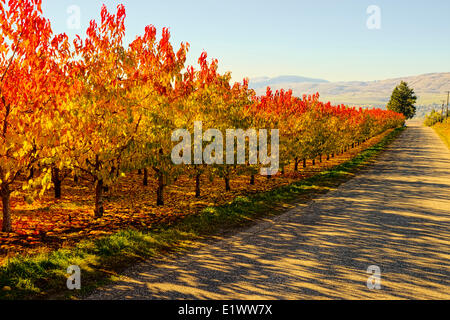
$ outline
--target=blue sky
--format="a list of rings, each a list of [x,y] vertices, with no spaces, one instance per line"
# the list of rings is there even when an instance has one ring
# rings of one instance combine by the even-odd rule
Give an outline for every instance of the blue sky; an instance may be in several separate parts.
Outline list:
[[[163,27],[169,27],[172,35],[172,42],[176,48],[182,42],[188,41],[191,46],[188,63],[194,65],[203,50],[208,51],[208,56],[218,58],[221,71],[231,71],[235,80],[240,80],[244,77],[295,75],[327,79],[332,81],[373,80],[435,72],[450,72],[450,1],[446,0],[394,0],[308,0],[279,0],[275,1],[257,0],[131,0],[127,1],[65,0],[43,0],[44,15],[49,18],[56,33],[65,32],[71,37],[77,34],[84,35],[90,19],[100,19],[100,8],[104,2],[112,12],[119,3],[125,4],[127,12],[127,42],[142,34],[145,26],[152,23],[160,32]],[[368,30],[366,23],[369,16],[366,11],[370,5],[377,5],[381,11],[381,30]],[[71,15],[67,11],[72,4],[80,8],[81,30],[68,29],[67,22]]]

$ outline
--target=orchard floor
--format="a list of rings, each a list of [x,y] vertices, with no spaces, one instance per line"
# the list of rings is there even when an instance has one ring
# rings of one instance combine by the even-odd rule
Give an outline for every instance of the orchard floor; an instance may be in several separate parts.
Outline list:
[[[0,233],[0,265],[9,258],[18,255],[48,252],[63,247],[71,247],[83,239],[101,237],[125,229],[149,230],[163,223],[171,223],[186,216],[194,214],[206,207],[226,204],[238,196],[253,194],[266,191],[301,180],[349,160],[365,149],[379,142],[388,133],[384,133],[347,152],[328,161],[324,158],[321,164],[318,159],[314,167],[309,159],[306,170],[300,167],[299,171],[294,173],[293,165],[287,168],[284,176],[279,174],[270,179],[257,175],[255,185],[249,185],[250,176],[233,176],[231,180],[231,191],[225,193],[225,185],[223,179],[216,178],[213,182],[204,174],[201,181],[202,196],[195,199],[195,179],[188,176],[182,176],[174,183],[165,188],[165,205],[161,207],[155,206],[157,182],[150,174],[148,187],[142,184],[143,175],[130,174],[123,178],[105,194],[105,216],[100,219],[93,219],[93,185],[85,179],[80,178],[78,183],[74,182],[72,177],[65,178],[62,185],[62,199],[56,201],[53,196],[53,190],[48,190],[43,197],[32,202],[25,201],[27,194],[21,191],[12,197],[12,205],[13,233]],[[21,190],[21,186],[17,183],[15,190]]]
[[[450,151],[433,130],[411,121],[408,129],[379,157],[376,163],[337,189],[305,205],[301,205],[271,220],[263,222],[228,239],[200,248],[196,251],[169,256],[162,260],[146,262],[133,267],[115,282],[96,291],[87,299],[450,299]],[[367,289],[368,266],[378,266],[381,272],[381,288],[377,290]]]

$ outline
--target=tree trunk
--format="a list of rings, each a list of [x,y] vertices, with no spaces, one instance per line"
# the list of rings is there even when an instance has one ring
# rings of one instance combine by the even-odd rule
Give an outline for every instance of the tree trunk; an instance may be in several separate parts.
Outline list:
[[[144,169],[143,185],[146,186],[148,186],[148,169]]]
[[[2,185],[0,190],[2,201],[3,215],[3,219],[2,232],[8,232],[6,233],[12,232],[11,212],[10,205],[10,195],[11,193],[8,185]]]
[[[319,157],[319,162],[322,163],[322,153]]]
[[[326,160],[329,161],[330,159],[330,155],[328,153],[327,156]]]
[[[95,212],[95,218],[100,218],[102,217],[104,213],[103,200],[103,192],[104,188],[103,183],[103,179],[102,181],[101,179],[96,181],[95,192],[95,209],[94,214]]]
[[[158,173],[158,181],[157,198],[157,206],[163,206],[164,204],[164,199],[163,195],[164,189],[164,184],[163,175],[162,173]]]
[[[294,171],[297,172],[298,171],[299,159],[297,158],[295,158],[295,166]]]
[[[79,182],[79,178],[78,175],[74,175],[74,178],[73,179],[75,183],[78,183]]]
[[[230,178],[227,176],[224,178],[225,182],[226,191],[231,191],[230,182]]]
[[[138,175],[142,175],[142,170],[140,169],[138,169]]]
[[[54,187],[54,195],[55,199],[61,199],[62,194],[61,190],[62,180],[60,176],[60,172],[59,168],[55,167],[52,167],[51,171],[52,175],[52,180]]]
[[[281,169],[281,174],[284,175],[285,173],[285,168],[283,165]]]
[[[250,185],[255,185],[255,176],[253,173],[250,178]]]
[[[315,159],[312,159],[312,164],[314,167],[315,163]]]
[[[307,166],[307,160],[305,159],[303,159],[303,168],[306,168]]]
[[[197,174],[196,177],[196,182],[195,197],[198,198],[201,196],[200,181],[201,174]]]

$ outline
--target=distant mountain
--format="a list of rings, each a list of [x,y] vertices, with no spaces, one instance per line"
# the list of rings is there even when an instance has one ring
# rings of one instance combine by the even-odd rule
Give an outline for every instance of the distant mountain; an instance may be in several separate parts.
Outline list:
[[[310,78],[298,76],[280,76],[275,78],[263,77],[250,79],[250,86],[255,89],[259,89],[263,88],[265,90],[268,86],[272,87],[273,86],[277,86],[290,85],[302,83],[312,83],[316,84],[321,83],[328,83],[328,80]]]
[[[329,82],[325,80],[291,76],[283,76],[275,78],[262,78],[251,80],[249,85],[259,94],[264,94],[267,85],[274,89],[292,89],[294,94],[301,97],[304,94],[319,93],[322,101],[330,101],[334,104],[342,104],[364,106],[369,106],[384,107],[389,101],[392,91],[402,80],[407,82],[415,91],[418,98],[417,104],[420,108],[419,109],[418,115],[422,117],[423,109],[430,110],[434,107],[438,107],[446,97],[446,93],[450,88],[450,72],[446,73],[434,73],[376,81]]]

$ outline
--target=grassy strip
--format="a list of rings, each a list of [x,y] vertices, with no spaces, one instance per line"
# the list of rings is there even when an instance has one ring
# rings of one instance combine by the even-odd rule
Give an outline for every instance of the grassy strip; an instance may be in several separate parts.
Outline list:
[[[439,123],[433,126],[433,128],[450,149],[450,121],[448,120],[447,120],[443,123]]]
[[[196,241],[250,224],[260,217],[278,214],[284,211],[284,204],[292,202],[306,202],[319,194],[324,193],[351,178],[358,169],[367,164],[402,132],[404,128],[398,128],[387,135],[377,144],[361,153],[349,161],[309,178],[268,192],[257,194],[251,197],[238,197],[232,202],[223,206],[206,208],[200,214],[188,217],[171,226],[165,226],[144,233],[132,230],[121,231],[113,235],[95,240],[85,240],[74,248],[62,249],[49,253],[26,257],[16,257],[0,268],[0,299],[76,298],[89,293],[95,288],[113,280],[117,274],[136,262],[157,256],[167,251],[181,250],[194,246]],[[67,268],[72,265],[78,265],[82,271],[82,289],[76,292],[70,291],[66,288]]]

